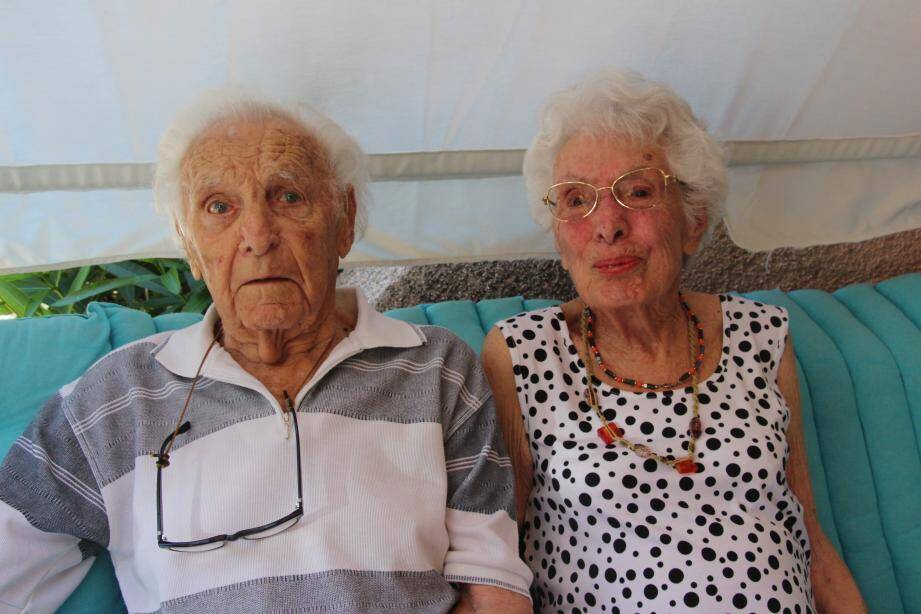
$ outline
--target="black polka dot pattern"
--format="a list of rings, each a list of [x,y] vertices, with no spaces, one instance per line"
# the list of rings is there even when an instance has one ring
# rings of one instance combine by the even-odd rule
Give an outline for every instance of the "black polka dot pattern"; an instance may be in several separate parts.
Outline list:
[[[583,364],[569,335],[559,307],[523,314],[499,323],[511,352],[519,400],[528,433],[535,479],[522,536],[525,560],[535,573],[533,594],[538,612],[814,612],[809,575],[809,546],[800,505],[786,483],[787,444],[785,434],[789,413],[776,384],[776,370],[784,348],[788,318],[784,309],[733,296],[723,295],[723,344],[708,339],[708,349],[722,352],[717,370],[698,387],[703,432],[698,441],[698,473],[684,476],[652,459],[643,459],[618,444],[606,446],[594,432],[601,425],[584,399],[586,384]],[[596,381],[603,412],[625,430],[627,437],[662,453],[683,456],[693,401],[691,388],[658,392],[629,393]]]

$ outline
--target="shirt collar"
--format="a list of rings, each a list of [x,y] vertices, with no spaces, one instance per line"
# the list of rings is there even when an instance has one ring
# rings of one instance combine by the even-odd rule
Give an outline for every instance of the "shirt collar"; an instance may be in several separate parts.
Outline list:
[[[335,364],[351,354],[378,347],[418,347],[427,341],[424,333],[415,325],[388,317],[376,311],[368,302],[362,291],[357,288],[344,288],[337,291],[352,293],[357,307],[356,326],[346,338],[338,344],[324,362]],[[174,332],[167,341],[153,351],[156,359],[163,367],[177,375],[189,378],[194,378],[201,361],[213,339],[213,331],[219,316],[213,304],[206,312],[201,322]],[[202,375],[225,381],[235,381],[245,385],[247,380],[256,380],[241,368],[231,356],[219,345],[215,345],[202,369]]]

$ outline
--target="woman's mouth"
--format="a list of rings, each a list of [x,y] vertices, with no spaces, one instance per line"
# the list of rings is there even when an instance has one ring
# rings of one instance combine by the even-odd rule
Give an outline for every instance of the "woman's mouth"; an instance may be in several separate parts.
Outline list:
[[[629,256],[613,258],[600,260],[594,263],[593,267],[599,272],[603,274],[612,276],[625,274],[631,271],[641,263],[641,259],[637,257]]]

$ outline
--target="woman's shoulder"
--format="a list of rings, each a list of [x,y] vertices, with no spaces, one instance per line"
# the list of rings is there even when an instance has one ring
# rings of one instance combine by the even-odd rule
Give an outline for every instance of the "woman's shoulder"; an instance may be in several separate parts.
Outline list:
[[[712,296],[716,296],[722,304],[725,311],[731,312],[737,320],[748,314],[749,318],[775,317],[773,316],[781,317],[785,320],[788,314],[786,309],[782,306],[765,303],[733,293],[726,293]]]
[[[543,328],[543,324],[555,321],[559,321],[561,317],[560,312],[563,305],[556,305],[529,311],[524,311],[500,320],[495,323],[495,327],[499,329],[505,337],[512,334],[516,331],[527,330],[531,327],[536,328]]]

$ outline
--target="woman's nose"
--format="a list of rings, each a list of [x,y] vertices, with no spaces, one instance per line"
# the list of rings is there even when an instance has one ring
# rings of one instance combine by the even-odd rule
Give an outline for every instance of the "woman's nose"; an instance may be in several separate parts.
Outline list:
[[[610,188],[598,191],[598,200],[595,209],[589,217],[594,224],[595,238],[606,243],[611,243],[625,236],[629,229],[627,215],[629,211],[621,205],[614,197]]]

